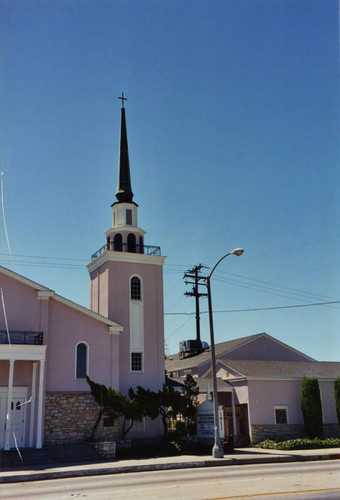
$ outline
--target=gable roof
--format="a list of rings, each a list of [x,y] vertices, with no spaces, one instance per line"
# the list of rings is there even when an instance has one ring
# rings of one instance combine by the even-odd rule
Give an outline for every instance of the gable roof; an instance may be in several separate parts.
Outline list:
[[[174,370],[190,368],[198,366],[210,361],[210,348],[200,354],[193,356],[186,357],[180,360],[179,353],[173,354],[168,356],[165,361],[167,371],[174,371]],[[215,353],[216,357],[232,350],[246,342],[258,337],[263,334],[256,334],[249,336],[245,337],[231,340],[220,343],[215,345]]]
[[[46,297],[51,298],[85,315],[102,323],[107,325],[110,329],[110,333],[117,333],[123,331],[124,327],[121,325],[87,308],[76,303],[57,294],[51,289],[37,283],[2,266],[0,266],[0,274],[3,274],[11,278],[32,288],[37,291],[37,294],[39,298]]]
[[[209,392],[209,393],[213,391],[213,386],[212,379],[210,378],[195,377],[194,379],[196,383],[200,393],[205,393]],[[170,377],[166,377],[166,383],[165,381],[166,386],[170,386],[179,389],[183,389],[185,380],[182,376],[182,378]],[[232,392],[233,388],[229,381],[217,377],[217,386],[218,392]]]
[[[340,362],[326,362],[312,361],[308,362],[302,361],[283,361],[261,360],[246,360],[224,359],[217,362],[228,370],[229,369],[239,374],[240,377],[245,377],[248,379],[300,379],[304,377],[315,377],[319,379],[333,379],[340,376]],[[210,374],[210,367],[203,376],[207,378]],[[232,381],[233,377],[228,380]]]
[[[9,269],[2,266],[0,266],[0,273],[1,273],[12,278],[17,281],[22,283],[38,291],[45,291],[54,292],[50,289],[31,280]]]
[[[228,354],[237,349],[262,337],[267,338],[276,343],[302,356],[307,361],[315,361],[314,359],[297,350],[278,340],[263,331],[262,333],[252,335],[231,340],[216,344],[215,347],[215,351],[216,359],[225,358]],[[186,357],[181,360],[178,353],[168,356],[165,361],[165,364],[167,371],[174,371],[192,368],[204,365],[206,363],[210,363],[210,349],[208,349],[203,352],[195,356]]]

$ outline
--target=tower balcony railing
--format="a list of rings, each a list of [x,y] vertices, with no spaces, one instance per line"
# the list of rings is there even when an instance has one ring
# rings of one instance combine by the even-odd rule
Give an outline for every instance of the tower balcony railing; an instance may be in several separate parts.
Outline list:
[[[32,345],[43,345],[43,332],[29,331],[11,331],[7,332],[6,330],[0,330],[0,344],[6,344],[11,345],[9,344]]]
[[[115,245],[112,241],[104,245],[91,256],[91,260],[93,260],[106,251],[116,251],[134,253],[148,255],[152,255],[161,256],[161,250],[159,246],[141,245],[130,245],[126,243],[123,243],[119,245]]]

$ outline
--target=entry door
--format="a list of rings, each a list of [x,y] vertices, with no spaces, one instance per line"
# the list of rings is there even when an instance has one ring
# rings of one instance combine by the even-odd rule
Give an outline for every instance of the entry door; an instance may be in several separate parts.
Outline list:
[[[17,397],[13,399],[11,405],[11,415],[10,438],[10,448],[15,448],[16,445],[20,448],[24,446],[25,416],[25,400],[26,399]]]
[[[26,406],[25,402],[27,398],[27,388],[13,388],[11,407],[10,443],[10,448],[15,448],[16,444],[20,449],[25,445],[25,434]],[[0,395],[0,442],[1,448],[4,448],[5,442],[5,430],[7,406],[7,388],[1,388]]]

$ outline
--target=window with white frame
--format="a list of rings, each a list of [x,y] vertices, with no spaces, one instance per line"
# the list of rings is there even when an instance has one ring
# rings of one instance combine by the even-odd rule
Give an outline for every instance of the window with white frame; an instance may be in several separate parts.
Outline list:
[[[80,342],[76,345],[76,349],[75,372],[76,379],[85,379],[88,374],[88,344],[84,342]]]
[[[141,292],[141,281],[137,276],[133,276],[131,279],[130,284],[130,296],[131,300],[140,300],[142,299]]]
[[[131,352],[131,371],[134,372],[141,372],[143,369],[143,359],[142,352]]]
[[[288,424],[288,405],[278,405],[274,406],[274,416],[275,424]]]

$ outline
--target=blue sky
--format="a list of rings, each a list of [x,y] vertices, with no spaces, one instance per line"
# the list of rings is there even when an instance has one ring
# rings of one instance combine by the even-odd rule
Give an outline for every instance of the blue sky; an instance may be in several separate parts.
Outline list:
[[[123,90],[128,100],[126,107],[132,186],[139,209],[139,225],[147,231],[146,244],[160,245],[167,258],[164,270],[165,313],[165,336],[169,351],[175,352],[181,340],[195,337],[194,300],[183,295],[191,288],[184,285],[183,272],[199,263],[212,267],[222,255],[238,246],[246,250],[240,258],[229,256],[216,271],[212,284],[216,342],[264,331],[319,360],[340,360],[340,304],[313,306],[307,304],[340,300],[339,240],[339,54],[338,1],[334,0],[174,0],[170,2],[157,0],[0,0],[1,66],[0,169],[3,173],[4,206],[12,259],[9,254],[3,217],[0,217],[0,263],[83,305],[88,305],[88,276],[85,267],[92,253],[104,244],[104,232],[110,225],[117,173],[120,94]],[[209,341],[205,298],[201,300],[203,339]]]

